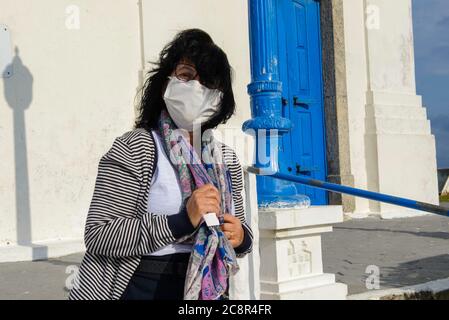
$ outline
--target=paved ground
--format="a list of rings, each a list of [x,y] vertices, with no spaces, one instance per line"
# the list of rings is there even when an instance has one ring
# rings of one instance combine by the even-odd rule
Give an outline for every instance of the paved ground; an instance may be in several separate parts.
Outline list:
[[[82,258],[82,254],[75,254],[59,258],[42,261],[6,263],[0,263],[0,300],[5,299],[7,300],[12,299],[65,299],[69,293],[65,288],[66,280],[73,275],[73,269],[78,266]]]
[[[365,271],[368,266],[373,265],[378,266],[380,273],[380,289],[394,288],[416,284],[449,277],[449,218],[432,215],[423,217],[403,219],[385,220],[374,218],[348,221],[334,227],[334,232],[323,235],[323,251],[325,272],[335,273],[338,281],[348,284],[350,294],[366,292],[365,280],[368,275]],[[82,254],[76,254],[45,261],[6,263],[0,264],[0,299],[65,299],[67,295],[65,284],[82,258]]]
[[[374,267],[367,273],[367,266],[377,266],[380,274],[380,289],[394,288],[412,285],[449,277],[449,218],[432,215],[421,217],[403,219],[383,220],[375,218],[348,221],[334,227],[334,232],[323,235],[323,258],[325,272],[335,273],[338,281],[348,284],[349,294],[361,293],[368,291],[365,283],[368,276],[373,273]]]

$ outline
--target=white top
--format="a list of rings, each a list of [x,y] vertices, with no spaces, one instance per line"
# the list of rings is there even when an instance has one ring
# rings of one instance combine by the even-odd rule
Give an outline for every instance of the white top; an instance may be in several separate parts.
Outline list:
[[[157,152],[157,164],[151,183],[147,206],[147,212],[151,212],[154,214],[163,214],[172,215],[180,212],[182,204],[182,195],[178,173],[168,157],[162,144],[163,142],[159,134],[156,130],[152,130],[153,136],[155,137]],[[184,252],[191,252],[192,244],[172,243],[153,252],[147,255],[163,255]]]

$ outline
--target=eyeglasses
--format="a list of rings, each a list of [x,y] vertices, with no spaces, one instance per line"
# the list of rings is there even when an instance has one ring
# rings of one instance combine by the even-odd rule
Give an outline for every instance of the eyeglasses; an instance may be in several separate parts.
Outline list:
[[[180,80],[186,82],[194,79],[197,77],[198,73],[193,65],[188,64],[184,63],[180,63],[176,65],[175,72],[175,76]]]
[[[193,80],[197,77],[198,73],[194,65],[186,63],[178,63],[175,68],[175,72],[174,73],[176,78],[184,82],[187,82]],[[210,89],[218,89],[218,86],[214,83],[210,81],[208,82],[202,80],[204,79],[200,79],[199,82],[203,85]]]

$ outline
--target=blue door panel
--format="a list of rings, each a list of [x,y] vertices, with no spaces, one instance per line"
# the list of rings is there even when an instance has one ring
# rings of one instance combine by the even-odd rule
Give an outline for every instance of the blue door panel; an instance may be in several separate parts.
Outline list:
[[[277,6],[279,53],[279,65],[281,80],[283,84],[283,97],[286,103],[283,107],[283,116],[292,120],[293,126],[291,132],[283,136],[280,148],[280,172],[295,174],[299,168],[299,172],[320,180],[326,180],[326,170],[323,98],[322,99],[321,51],[319,21],[319,2],[312,0],[278,0]],[[327,204],[327,191],[296,184],[297,191],[308,195],[314,205],[322,205]]]

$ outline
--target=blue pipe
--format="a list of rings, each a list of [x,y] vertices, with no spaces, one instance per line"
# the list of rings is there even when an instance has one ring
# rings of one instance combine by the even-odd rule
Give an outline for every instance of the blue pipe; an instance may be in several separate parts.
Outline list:
[[[350,187],[327,182],[310,178],[303,175],[293,175],[285,174],[277,171],[269,175],[269,177],[294,182],[339,193],[347,194],[355,196],[369,199],[418,210],[445,216],[449,216],[449,210],[444,207],[409,199],[389,195]],[[253,166],[247,167],[248,172],[258,175],[262,174],[262,169]]]

